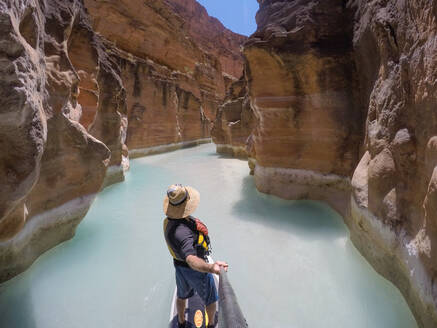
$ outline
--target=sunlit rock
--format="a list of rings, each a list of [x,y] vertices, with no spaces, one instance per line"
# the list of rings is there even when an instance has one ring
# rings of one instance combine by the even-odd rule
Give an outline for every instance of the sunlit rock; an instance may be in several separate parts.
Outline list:
[[[8,279],[27,268],[40,254],[64,240],[71,238],[95,197],[102,187],[124,180],[124,173],[129,167],[129,150],[134,157],[210,141],[211,123],[230,83],[241,76],[243,59],[240,53],[240,45],[246,38],[225,29],[219,21],[208,16],[205,9],[194,1],[67,1],[53,0],[43,1],[26,0],[0,2],[0,90],[2,94],[0,98],[0,140],[1,144],[0,171],[0,281]]]
[[[420,326],[434,328],[437,324],[436,249],[437,235],[435,185],[437,118],[437,87],[436,1],[342,1],[259,1],[260,9],[257,15],[258,29],[245,44],[247,93],[255,119],[253,128],[247,135],[246,149],[249,154],[249,163],[258,190],[291,199],[309,198],[325,200],[341,212],[350,228],[354,243],[378,271],[393,282],[405,296]],[[215,123],[219,130],[215,142],[232,143],[222,115]],[[327,180],[329,188],[321,187]],[[334,177],[338,177],[335,183],[330,180]]]

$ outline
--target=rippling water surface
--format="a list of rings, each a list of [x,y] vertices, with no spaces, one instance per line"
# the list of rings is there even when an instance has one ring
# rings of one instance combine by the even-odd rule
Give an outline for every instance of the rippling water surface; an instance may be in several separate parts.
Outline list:
[[[213,145],[204,145],[194,148],[134,160],[125,182],[106,189],[100,194],[77,231],[75,238],[47,252],[27,272],[0,286],[0,327],[23,328],[107,328],[166,327],[174,284],[174,274],[170,257],[162,236],[162,200],[167,186],[173,183],[190,184],[201,192],[201,203],[195,214],[206,222],[211,233],[215,259],[228,260],[230,266],[229,277],[239,298],[239,302],[251,328],[337,328],[341,327],[362,328],[417,328],[411,313],[399,292],[388,282],[378,275],[351,244],[348,231],[341,218],[327,206],[316,202],[302,201],[286,201],[256,192],[245,161],[217,156]]]

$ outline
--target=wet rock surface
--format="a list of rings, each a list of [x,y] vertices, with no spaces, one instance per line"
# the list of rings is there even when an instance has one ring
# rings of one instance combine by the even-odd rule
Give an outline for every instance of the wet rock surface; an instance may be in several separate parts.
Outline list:
[[[96,194],[102,187],[124,179],[124,172],[129,166],[129,150],[170,145],[174,147],[190,142],[206,141],[210,134],[211,122],[225,94],[225,81],[237,79],[242,71],[242,59],[239,48],[245,38],[226,29],[216,20],[208,16],[205,9],[194,1],[66,1],[54,0],[47,1],[21,0],[0,2],[0,93],[0,111],[2,118],[0,125],[0,189],[0,281],[7,280],[27,268],[41,253],[74,235],[75,229],[86,213]],[[211,41],[210,34],[221,40]]]

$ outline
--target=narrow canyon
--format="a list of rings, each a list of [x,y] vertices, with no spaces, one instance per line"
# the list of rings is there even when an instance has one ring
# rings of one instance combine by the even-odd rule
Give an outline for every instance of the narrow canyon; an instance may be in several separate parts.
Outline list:
[[[0,281],[6,280],[23,271],[44,251],[73,236],[77,226],[87,212],[98,191],[103,187],[123,180],[131,158],[209,141],[212,122],[224,97],[227,86],[241,76],[243,67],[240,46],[247,38],[227,30],[217,19],[209,16],[204,8],[193,0],[165,1],[68,1],[56,0],[42,1],[32,0],[16,2],[12,0],[0,2],[1,28],[1,127],[0,185],[2,189],[0,200]]]
[[[435,327],[437,323],[437,168],[436,146],[437,124],[437,1],[263,1],[259,0],[260,8],[256,18],[259,29],[245,42],[243,54],[245,58],[244,77],[230,86],[225,102],[219,109],[212,133],[218,152],[247,158],[258,190],[287,199],[313,199],[327,202],[341,214],[349,227],[354,244],[378,272],[394,283],[402,292],[421,327]]]
[[[352,242],[378,273],[392,282],[403,294],[420,327],[437,327],[437,0],[258,0],[257,31],[248,38],[227,29],[194,0],[5,0],[0,2],[0,148],[0,283],[24,271],[45,251],[72,237],[99,192],[105,187],[123,180],[131,159],[213,141],[218,153],[246,159],[257,189],[261,192],[292,200],[308,199],[326,202],[341,214],[350,231]]]

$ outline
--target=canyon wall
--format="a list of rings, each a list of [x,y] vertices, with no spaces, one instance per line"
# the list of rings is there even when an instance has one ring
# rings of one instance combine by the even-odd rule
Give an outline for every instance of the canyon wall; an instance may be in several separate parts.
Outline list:
[[[246,38],[226,30],[217,20],[208,16],[205,9],[194,1],[158,0],[139,1],[25,0],[0,2],[0,111],[2,118],[0,122],[0,189],[0,283],[23,271],[43,252],[74,235],[75,229],[87,212],[95,197],[102,187],[124,179],[124,172],[129,168],[129,149],[134,157],[209,140],[211,123],[225,95],[225,88],[240,77],[243,60],[240,53],[240,45]],[[217,39],[212,42],[208,35],[214,35]]]
[[[259,0],[260,9],[257,15],[258,29],[244,45],[246,93],[229,94],[227,101],[220,109],[212,132],[218,151],[232,153],[232,148],[244,149],[244,142],[257,188],[261,191],[289,199],[313,199],[326,201],[341,213],[350,229],[353,242],[375,269],[395,284],[406,298],[420,327],[437,327],[437,321],[437,154],[437,41],[437,1],[361,1]],[[242,121],[243,99],[249,99],[253,128],[244,130],[237,127]]]
[[[247,38],[225,29],[217,19],[209,17],[205,9],[194,0],[142,1],[108,1],[84,0],[85,5],[92,19],[94,29],[104,37],[114,43],[117,49],[111,53],[118,59],[122,71],[121,75],[127,92],[128,127],[126,144],[132,157],[145,155],[165,149],[177,147],[186,143],[202,141],[210,137],[211,123],[214,119],[218,108],[225,96],[226,80],[235,80],[241,76],[243,59],[240,52],[240,46]]]
[[[356,65],[360,84],[361,97],[360,101],[365,114],[364,127],[365,131],[360,160],[353,175],[350,211],[348,217],[354,241],[378,271],[395,283],[406,297],[420,326],[427,327],[437,327],[437,199],[436,195],[437,171],[436,141],[437,129],[437,1],[392,1],[376,2],[358,1],[350,5],[355,11],[354,45]]]
[[[115,154],[112,159],[109,148],[96,138],[78,122],[82,109],[78,100],[81,69],[88,65],[90,69],[89,81],[101,85],[100,92],[112,100],[123,90],[106,58],[99,55],[101,43],[91,31],[81,6],[59,1],[41,3],[33,0],[23,1],[4,1],[0,3],[1,87],[0,108],[2,115],[0,131],[1,148],[0,163],[1,206],[0,219],[0,281],[6,280],[25,269],[39,254],[72,236],[76,227],[87,211],[104,180],[107,166],[111,163],[116,164],[119,160]],[[74,67],[73,63],[75,55],[69,48],[74,44],[81,48],[82,67]],[[121,100],[113,103],[114,109],[123,108]],[[102,122],[100,128],[107,128],[107,122]],[[113,131],[114,139],[121,132]],[[114,148],[122,146],[113,144]]]
[[[260,2],[260,9],[257,15],[258,29],[243,46],[246,60],[244,80],[247,84],[247,93],[232,97],[221,108],[212,133],[219,152],[229,152],[233,149],[243,149],[247,143],[246,152],[259,190],[292,199],[308,198],[322,200],[328,199],[341,213],[345,207],[349,185],[349,179],[358,160],[358,147],[362,136],[361,119],[362,112],[357,103],[358,82],[356,78],[352,42],[353,27],[351,18],[352,12],[337,1],[268,1]],[[242,120],[240,113],[248,113]],[[244,123],[246,128],[238,129]],[[332,191],[343,190],[341,194]]]
[[[241,79],[232,83],[229,88],[224,103],[218,108],[217,115],[211,133],[213,141],[216,145],[218,153],[230,155],[234,157],[247,158],[248,156],[246,148],[247,138],[251,133],[255,125],[255,119],[247,91],[247,84],[244,76]]]

